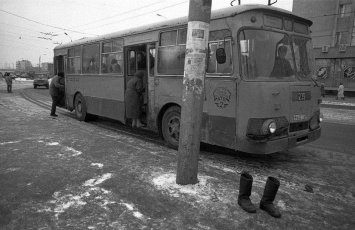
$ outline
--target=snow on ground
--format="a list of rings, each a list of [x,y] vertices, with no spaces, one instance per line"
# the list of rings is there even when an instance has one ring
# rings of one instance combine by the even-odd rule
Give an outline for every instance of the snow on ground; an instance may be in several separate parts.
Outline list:
[[[323,115],[323,121],[326,122],[337,123],[346,124],[355,125],[355,110],[340,109],[328,108],[321,108],[321,112]]]

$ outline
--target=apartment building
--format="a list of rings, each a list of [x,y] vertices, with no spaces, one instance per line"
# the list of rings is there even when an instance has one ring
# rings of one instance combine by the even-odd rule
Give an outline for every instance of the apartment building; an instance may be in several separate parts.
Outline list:
[[[355,4],[355,0],[293,0],[293,12],[309,19],[314,22],[311,27],[318,77],[326,85],[326,89],[331,90],[336,90],[340,83],[344,84],[346,91],[355,91]]]

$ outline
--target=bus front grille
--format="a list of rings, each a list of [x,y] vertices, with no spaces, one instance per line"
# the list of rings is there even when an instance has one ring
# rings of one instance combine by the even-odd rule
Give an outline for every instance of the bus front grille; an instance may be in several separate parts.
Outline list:
[[[290,123],[289,131],[290,133],[299,131],[306,130],[309,128],[309,122],[307,121],[303,122],[293,123]]]

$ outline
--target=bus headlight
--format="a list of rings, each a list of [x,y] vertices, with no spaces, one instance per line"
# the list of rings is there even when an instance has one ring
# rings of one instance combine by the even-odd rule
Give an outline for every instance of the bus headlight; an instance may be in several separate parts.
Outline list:
[[[317,112],[314,112],[313,116],[310,121],[309,126],[310,130],[312,131],[318,128],[321,121],[321,117],[322,117],[320,113],[320,111],[315,111]]]
[[[284,136],[286,137],[288,133],[289,123],[286,117],[275,117],[271,118],[249,118],[248,123],[246,135],[250,140],[261,141],[265,141],[269,139],[269,138],[273,138],[277,137]]]
[[[261,128],[261,133],[265,135],[267,134],[271,134],[275,133],[277,128],[276,123],[273,119],[270,119],[266,120],[263,124]]]

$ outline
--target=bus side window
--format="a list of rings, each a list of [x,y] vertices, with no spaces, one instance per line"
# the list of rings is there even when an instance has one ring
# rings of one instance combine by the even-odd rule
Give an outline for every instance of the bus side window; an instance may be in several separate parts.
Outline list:
[[[122,74],[123,72],[123,40],[121,39],[116,39],[112,41],[106,41],[102,43],[102,58],[101,69],[102,73],[107,74]]]
[[[81,63],[81,54],[80,56],[81,51],[81,47],[76,47],[72,49],[70,49],[68,50],[67,67],[67,73],[70,73],[75,74],[73,73],[80,74],[81,72],[81,67],[80,69]]]
[[[207,73],[216,74],[227,73],[231,73],[232,71],[232,56],[231,37],[231,31],[227,29],[222,30],[210,31],[209,36],[209,43],[208,48],[209,54],[208,58]],[[225,62],[224,62],[220,60],[220,64],[217,59],[217,53],[218,51],[220,56],[222,50],[224,50],[225,58]],[[218,59],[220,59],[221,55],[220,57]]]
[[[149,67],[150,71],[149,72],[149,76],[154,76],[154,72],[155,58],[155,48],[150,48],[149,51]]]
[[[96,43],[92,44],[83,46],[83,53],[82,72],[85,73],[99,73],[99,66],[98,66],[96,61],[99,60],[100,51],[99,48],[99,43]]]
[[[161,74],[183,75],[184,71],[184,67],[186,48],[186,40],[184,37],[184,33],[186,36],[186,29],[185,28],[181,29],[162,32],[160,35],[160,40],[158,50],[158,54],[157,71]]]
[[[128,75],[134,75],[136,71],[134,70],[136,70],[136,66],[135,51],[129,51],[129,62]]]
[[[209,45],[209,57],[207,71],[209,73],[231,73],[232,71],[231,51],[231,41],[226,41],[226,43],[224,47],[224,42],[210,42]],[[224,48],[224,50],[226,58],[225,62],[220,64],[217,61],[217,53],[216,51],[220,48]]]

